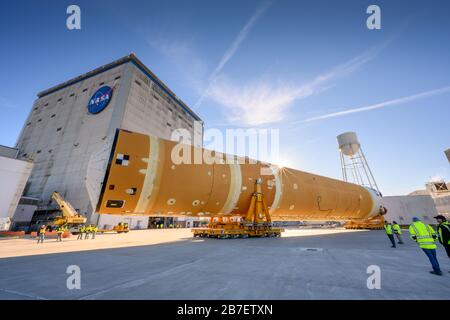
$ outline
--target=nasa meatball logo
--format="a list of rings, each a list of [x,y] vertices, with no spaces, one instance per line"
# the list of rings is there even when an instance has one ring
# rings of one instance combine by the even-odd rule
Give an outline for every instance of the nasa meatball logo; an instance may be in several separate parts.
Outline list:
[[[109,103],[112,98],[113,90],[114,89],[108,86],[103,86],[95,92],[89,101],[88,105],[88,109],[89,113],[94,114],[100,113],[103,110],[107,107]]]

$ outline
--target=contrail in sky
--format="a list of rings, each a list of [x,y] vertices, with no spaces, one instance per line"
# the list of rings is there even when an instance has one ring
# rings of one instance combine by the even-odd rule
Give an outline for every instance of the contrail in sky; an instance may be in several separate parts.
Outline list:
[[[253,27],[257,21],[265,12],[270,6],[272,2],[270,1],[265,1],[255,12],[248,21],[245,25],[240,31],[238,35],[233,42],[228,48],[222,57],[220,61],[214,70],[211,74],[208,79],[208,84],[206,88],[201,95],[197,102],[195,103],[194,108],[199,107],[208,93],[211,85],[215,80],[217,76],[222,70],[224,67],[234,55],[242,43],[246,38]]]
[[[344,116],[355,113],[364,112],[377,109],[398,105],[413,101],[427,97],[436,95],[448,92],[450,92],[450,86],[424,92],[413,95],[390,100],[376,104],[371,105],[357,108],[354,108],[338,112],[330,113],[319,116],[313,117],[300,121],[301,122],[309,122],[331,118]]]

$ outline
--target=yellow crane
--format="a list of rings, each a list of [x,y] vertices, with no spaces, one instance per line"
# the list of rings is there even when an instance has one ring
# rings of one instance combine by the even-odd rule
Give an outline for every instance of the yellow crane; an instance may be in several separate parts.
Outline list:
[[[51,196],[52,200],[54,200],[58,205],[62,215],[58,215],[53,222],[54,226],[58,226],[77,227],[78,226],[86,223],[87,219],[86,217],[80,214],[73,208],[71,204],[66,201],[57,191],[54,191]]]
[[[118,233],[128,233],[129,231],[129,227],[128,223],[125,223],[119,222],[118,225],[117,225],[113,227],[113,231],[116,231]]]

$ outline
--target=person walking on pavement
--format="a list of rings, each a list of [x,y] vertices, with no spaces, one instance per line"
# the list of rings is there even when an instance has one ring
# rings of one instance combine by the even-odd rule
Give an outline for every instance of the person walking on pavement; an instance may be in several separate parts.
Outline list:
[[[438,224],[438,229],[437,227],[438,233],[438,239],[445,249],[448,256],[450,259],[450,224],[448,220],[442,215],[437,215],[439,216],[433,217],[437,220]]]
[[[436,247],[435,240],[437,236],[435,232],[431,226],[422,222],[418,217],[414,217],[412,223],[409,228],[409,232],[412,239],[417,242],[420,248],[422,249],[429,259],[433,269],[430,273],[436,275],[443,275],[439,265],[436,254]]]
[[[98,230],[97,226],[93,225],[91,226],[92,238],[93,239],[95,239],[96,234]]]
[[[40,225],[42,226],[38,229],[37,234],[38,241],[37,239],[37,244],[42,243],[42,245],[45,239],[46,230],[46,226],[44,225]]]
[[[394,233],[397,238],[398,242],[398,244],[404,244],[404,242],[402,240],[402,233],[400,225],[395,221],[393,221],[393,223],[392,228]]]
[[[85,227],[86,226],[82,225],[79,230],[79,231],[78,235],[77,240],[82,240],[83,238],[83,236],[85,232]]]
[[[85,238],[83,239],[89,239],[89,235],[91,231],[91,228],[88,224],[85,228]]]
[[[62,236],[65,231],[65,228],[63,226],[59,226],[56,231],[57,233],[57,240],[55,241],[59,242],[62,242]]]
[[[392,246],[390,247],[395,248],[396,248],[396,245],[393,233],[392,224],[386,221],[385,220],[384,228],[387,235],[391,242]]]

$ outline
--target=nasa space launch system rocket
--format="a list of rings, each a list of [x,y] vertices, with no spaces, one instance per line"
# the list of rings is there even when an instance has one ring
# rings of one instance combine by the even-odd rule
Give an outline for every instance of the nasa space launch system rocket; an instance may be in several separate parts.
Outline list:
[[[305,220],[338,220],[363,219],[377,215],[381,205],[381,196],[374,190],[350,183],[288,168],[280,168],[271,164],[257,161],[251,163],[246,159],[212,152],[203,148],[184,145],[192,153],[212,154],[217,161],[197,163],[173,163],[173,151],[180,146],[177,142],[170,141],[151,136],[118,129],[112,142],[107,145],[90,159],[86,180],[89,196],[97,214],[131,215],[217,217],[245,216],[249,207],[256,179],[261,179],[261,186],[272,220],[296,221]],[[230,163],[227,159],[237,160]]]

